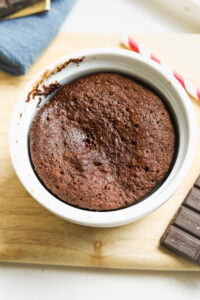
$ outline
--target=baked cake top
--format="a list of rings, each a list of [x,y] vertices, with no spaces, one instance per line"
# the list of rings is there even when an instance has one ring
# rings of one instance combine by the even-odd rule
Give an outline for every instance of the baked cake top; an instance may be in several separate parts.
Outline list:
[[[69,204],[82,208],[99,211],[104,210],[113,210],[132,205],[147,195],[163,180],[171,165],[175,149],[175,131],[169,114],[160,97],[148,88],[132,79],[119,74],[111,73],[99,73],[78,79],[62,87],[51,100],[46,103],[38,112],[32,124],[30,131],[30,149],[32,161],[36,172],[43,183],[51,192]]]

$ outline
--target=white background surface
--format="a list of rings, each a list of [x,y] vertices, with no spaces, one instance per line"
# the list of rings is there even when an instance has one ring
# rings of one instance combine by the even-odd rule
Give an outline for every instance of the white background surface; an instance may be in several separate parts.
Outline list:
[[[194,273],[127,271],[72,268],[62,267],[36,266],[9,264],[0,264],[0,300],[19,300],[52,299],[61,300],[108,299],[151,299],[174,300],[172,299],[193,300],[200,299],[200,272]],[[75,32],[104,32],[125,33],[129,32],[134,33],[169,33],[200,32],[200,25],[191,21],[192,19],[186,9],[177,12],[173,5],[167,10],[162,6],[161,1],[155,0],[77,0],[76,4],[68,17],[61,30]]]

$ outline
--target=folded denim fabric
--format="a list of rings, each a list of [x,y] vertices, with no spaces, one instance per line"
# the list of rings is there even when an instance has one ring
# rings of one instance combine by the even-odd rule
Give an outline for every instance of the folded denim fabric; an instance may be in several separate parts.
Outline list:
[[[10,74],[18,76],[20,75],[24,75],[32,64],[43,50],[45,49],[55,36],[66,17],[67,16],[76,0],[52,0],[51,6],[51,10],[48,12],[38,14],[16,19],[1,21],[0,24],[0,69]]]

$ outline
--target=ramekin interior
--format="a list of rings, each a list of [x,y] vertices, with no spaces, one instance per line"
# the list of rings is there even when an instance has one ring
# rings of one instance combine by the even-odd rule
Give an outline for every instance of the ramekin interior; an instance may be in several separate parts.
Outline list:
[[[170,75],[164,72],[162,68],[157,64],[145,58],[140,55],[127,50],[103,48],[95,48],[78,52],[60,59],[43,69],[40,73],[36,75],[23,91],[14,109],[10,124],[9,137],[9,144],[11,159],[16,172],[23,185],[32,196],[40,203],[53,213],[67,220],[84,225],[98,227],[111,227],[126,224],[136,220],[150,213],[167,201],[181,184],[189,169],[193,159],[196,142],[195,118],[190,100],[181,85]],[[60,201],[55,197],[41,184],[33,170],[30,161],[28,147],[28,136],[31,123],[39,108],[37,106],[38,99],[25,102],[28,94],[32,89],[35,83],[40,79],[44,72],[54,70],[56,66],[68,61],[72,58],[81,58],[85,57],[79,65],[75,63],[71,63],[60,72],[53,75],[42,83],[47,85],[56,81],[63,85],[85,75],[102,71],[111,71],[123,73],[135,78],[146,84],[159,92],[170,107],[174,114],[176,120],[179,137],[179,145],[176,160],[170,174],[161,186],[144,200],[132,206],[114,211],[102,212],[88,211],[74,207]],[[45,99],[43,96],[41,106],[53,96],[52,95]]]

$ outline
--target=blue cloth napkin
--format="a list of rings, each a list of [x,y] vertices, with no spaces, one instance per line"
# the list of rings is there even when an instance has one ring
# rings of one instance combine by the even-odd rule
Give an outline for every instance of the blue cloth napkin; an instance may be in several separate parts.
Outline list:
[[[72,6],[76,0],[51,0],[51,9],[49,12],[41,13],[34,15],[16,19],[1,21],[0,24],[0,69],[13,75],[24,75],[33,62],[52,40],[58,31],[67,14],[68,14]]]

